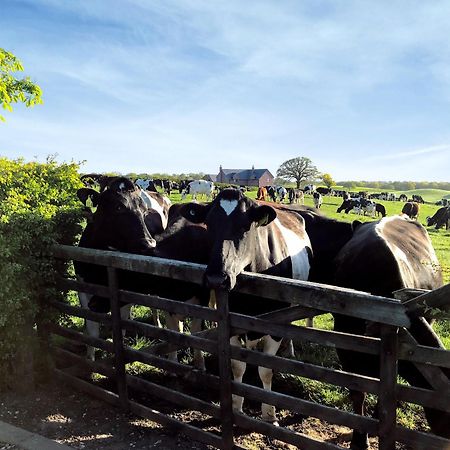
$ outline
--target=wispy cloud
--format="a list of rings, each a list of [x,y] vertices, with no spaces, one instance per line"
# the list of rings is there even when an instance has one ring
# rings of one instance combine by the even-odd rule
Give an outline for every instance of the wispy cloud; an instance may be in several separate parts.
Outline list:
[[[450,154],[450,144],[445,144],[441,145],[437,145],[418,149],[388,153],[380,155],[375,155],[365,158],[366,161],[380,161],[389,160],[402,159],[406,157],[411,157],[420,155],[424,155],[443,152]]]

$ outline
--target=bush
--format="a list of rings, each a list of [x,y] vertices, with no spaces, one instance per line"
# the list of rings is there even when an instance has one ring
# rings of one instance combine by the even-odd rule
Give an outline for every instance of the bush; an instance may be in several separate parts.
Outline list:
[[[62,295],[55,287],[54,283],[56,266],[50,254],[50,245],[57,243],[73,244],[81,230],[82,212],[75,192],[81,185],[78,172],[79,167],[76,163],[58,164],[50,157],[46,163],[28,162],[0,158],[0,256],[2,263],[0,267],[0,355],[0,387],[11,386],[18,380],[25,385],[33,383],[33,374],[33,352],[37,347],[36,322],[48,320],[51,311],[45,306],[48,301]]]

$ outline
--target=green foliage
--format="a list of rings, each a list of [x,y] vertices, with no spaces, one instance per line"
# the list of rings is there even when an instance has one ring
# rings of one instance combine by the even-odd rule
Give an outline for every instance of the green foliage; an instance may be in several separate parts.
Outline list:
[[[33,331],[37,320],[46,320],[50,314],[45,305],[48,300],[57,298],[62,294],[54,287],[55,263],[50,254],[50,246],[55,243],[73,244],[81,229],[80,225],[82,214],[75,192],[80,185],[77,163],[58,164],[51,157],[44,164],[35,162],[27,163],[22,160],[11,160],[0,157],[0,258],[2,262],[0,266],[0,353],[0,386],[6,386],[16,372],[18,355],[25,349],[31,349],[35,345],[36,337]]]
[[[331,188],[332,186],[336,184],[332,177],[329,173],[325,173],[323,174],[322,175],[322,180],[324,184],[325,184],[327,188]]]
[[[0,102],[3,108],[11,113],[13,109],[11,104],[21,102],[30,107],[42,103],[42,93],[41,88],[27,77],[20,79],[16,78],[13,73],[19,71],[24,71],[23,67],[21,63],[12,53],[0,48]],[[4,117],[0,115],[0,120],[5,121]]]
[[[319,176],[319,172],[316,166],[312,162],[309,158],[305,157],[298,157],[285,161],[278,169],[276,175],[280,178],[284,179],[288,181],[295,180],[297,188],[301,188],[300,187],[301,182],[306,181],[313,181]]]

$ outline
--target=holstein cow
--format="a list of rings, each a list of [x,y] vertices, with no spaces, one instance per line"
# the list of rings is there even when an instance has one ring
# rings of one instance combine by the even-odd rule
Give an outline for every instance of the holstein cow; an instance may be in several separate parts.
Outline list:
[[[428,216],[426,219],[427,221],[427,226],[431,226],[435,225],[435,228],[438,229],[444,226],[445,226],[446,230],[448,230],[450,226],[450,207],[442,207],[437,210],[435,214],[431,217]]]
[[[268,205],[259,205],[243,195],[239,191],[227,189],[221,192],[211,204],[205,205],[193,203],[185,205],[183,215],[193,222],[206,224],[210,244],[210,256],[205,275],[205,281],[210,288],[219,288],[232,290],[236,283],[236,277],[244,270],[261,273],[307,280],[309,274],[311,249],[309,239],[304,228],[304,221],[295,211],[277,210]],[[229,301],[230,311],[243,314],[256,315],[282,308],[282,303],[275,301],[260,301],[257,297],[230,292]],[[263,341],[264,352],[275,356],[280,346],[281,339],[267,335],[263,336],[249,332],[244,336],[245,346],[251,349],[255,348],[259,342]],[[267,368],[259,367],[259,373],[264,389],[271,390],[273,371]],[[232,370],[235,381],[241,382],[246,368],[246,363],[232,360]],[[263,403],[261,407],[263,420],[273,422],[277,420],[274,406]],[[242,413],[243,397],[233,395],[233,408]],[[233,336],[230,341],[233,345],[241,346],[240,336]]]
[[[310,280],[365,291],[379,296],[392,297],[394,291],[404,288],[434,289],[442,285],[442,278],[438,261],[426,230],[417,222],[401,216],[384,218],[379,221],[362,224],[356,220],[353,224],[341,222],[321,216],[311,211],[299,211],[305,221],[306,230],[310,238],[314,256],[311,263]],[[370,355],[341,350],[337,350],[344,371],[354,372],[373,377],[378,377],[379,359]],[[442,344],[426,321],[422,319],[412,319],[410,331],[419,344],[442,348]],[[374,327],[365,321],[334,314],[335,331],[361,335],[369,335],[369,330],[374,331]],[[436,411],[431,408],[425,408],[426,417],[433,432],[446,437],[450,437],[450,414]],[[430,388],[429,384],[412,364],[402,362],[399,366],[399,374],[411,384],[423,388]],[[353,434],[351,449],[367,449],[367,435],[356,430]],[[355,412],[363,415],[365,394],[360,392],[350,392]]]
[[[91,196],[97,208],[81,237],[79,246],[82,247],[142,254],[205,264],[207,259],[206,246],[206,232],[204,227],[188,224],[184,219],[174,220],[170,228],[158,235],[159,227],[155,230],[152,226],[158,222],[153,219],[161,213],[147,207],[142,198],[142,192],[129,179],[120,178],[101,194],[96,191],[79,193],[81,198]],[[187,283],[150,275],[120,270],[118,274],[120,288],[195,303],[203,302],[207,304],[208,299],[206,291],[196,286]],[[107,285],[107,274],[104,267],[76,262],[75,267],[77,275],[87,282]],[[80,300],[82,305],[98,312],[108,312],[110,308],[108,299],[80,293]],[[167,325],[172,329],[181,330],[180,317],[168,314]],[[86,321],[87,333],[98,337],[99,329],[97,322]],[[204,367],[203,359],[200,351],[194,351],[194,364],[198,367]],[[192,332],[200,331],[201,320],[192,320]],[[130,305],[122,305],[121,314],[124,319],[129,315]],[[88,355],[92,360],[94,356],[92,348],[88,348]],[[176,359],[176,353],[172,353],[170,359]],[[192,253],[191,248],[197,249]]]
[[[273,202],[276,202],[277,198],[277,195],[276,190],[274,186],[266,186],[267,193],[270,198]]]
[[[375,203],[375,208],[377,216],[381,215],[381,217],[385,217],[386,215],[386,210],[385,206],[379,203]]]
[[[417,219],[419,214],[419,211],[420,207],[418,203],[414,202],[406,202],[402,209],[402,214],[406,214],[409,218],[413,219]]]
[[[195,180],[190,182],[187,187],[185,192],[192,195],[192,199],[196,199],[198,195],[203,195],[207,197],[207,199],[211,199],[214,189],[214,183],[210,181],[202,180]],[[185,198],[185,194],[184,196],[183,198]]]
[[[288,191],[289,203],[291,204],[298,203],[302,205],[304,205],[304,193],[301,189],[289,188]]]
[[[276,186],[275,190],[278,197],[280,203],[283,203],[287,195],[287,191],[285,187],[281,186]]]
[[[318,192],[314,192],[313,194],[313,198],[314,206],[319,209],[322,205],[323,201],[322,195]]]

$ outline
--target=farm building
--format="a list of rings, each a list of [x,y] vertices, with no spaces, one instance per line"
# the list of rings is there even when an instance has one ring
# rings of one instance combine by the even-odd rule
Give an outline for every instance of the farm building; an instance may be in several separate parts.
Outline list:
[[[203,178],[204,180],[213,182],[217,182],[217,175],[215,174],[206,174]]]
[[[273,184],[274,177],[268,169],[255,169],[253,165],[251,169],[223,169],[221,165],[216,180],[217,182],[235,184],[241,186],[255,186],[260,187]]]

